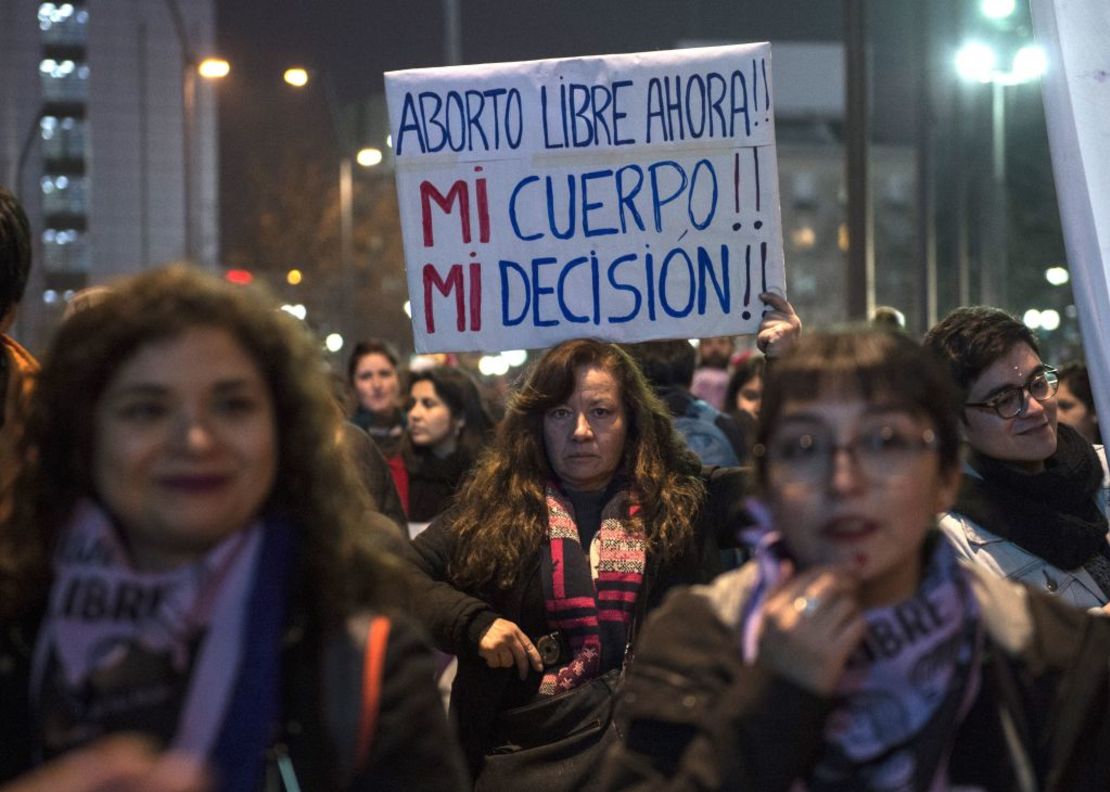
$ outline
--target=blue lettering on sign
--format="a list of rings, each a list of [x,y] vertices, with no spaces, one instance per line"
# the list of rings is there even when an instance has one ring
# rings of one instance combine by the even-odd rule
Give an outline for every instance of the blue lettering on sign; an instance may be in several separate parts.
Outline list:
[[[397,156],[404,156],[412,138],[422,154],[436,153],[448,149],[454,152],[471,151],[496,151],[505,146],[513,150],[519,148],[523,139],[524,129],[523,101],[519,89],[492,88],[482,91],[472,89],[461,92],[452,89],[441,95],[434,91],[406,92],[402,102],[401,119],[397,130],[395,148]]]
[[[720,192],[715,169],[709,159],[699,159],[689,172],[678,162],[666,160],[647,165],[647,179],[644,168],[630,163],[617,169],[594,170],[579,174],[547,175],[542,178],[543,190],[539,191],[540,175],[528,175],[513,185],[508,202],[509,224],[515,237],[523,242],[534,242],[550,238],[569,240],[579,235],[588,238],[647,231],[646,214],[650,214],[652,230],[659,233],[669,226],[687,227],[687,221],[698,231],[707,229],[714,220]],[[685,214],[680,214],[680,206],[685,206]]]
[[[517,327],[530,318],[532,327],[551,327],[562,324],[620,324],[645,318],[655,322],[659,308],[666,317],[681,319],[696,311],[699,316],[709,312],[732,313],[730,255],[727,245],[721,244],[718,254],[703,246],[670,248],[661,258],[656,268],[656,257],[646,245],[643,253],[630,252],[616,256],[603,267],[608,290],[602,293],[602,264],[595,251],[562,262],[551,256],[534,257],[526,264],[504,259],[499,262],[502,326]]]
[[[540,86],[540,117],[544,148],[550,150],[608,145],[617,146],[629,145],[636,142],[634,138],[622,137],[619,123],[629,115],[622,107],[621,90],[629,88],[635,83],[631,80],[620,80],[610,83],[585,84],[581,83],[560,83],[557,97],[554,89],[545,84]]]
[[[758,86],[754,80],[749,84],[742,69],[736,69],[727,76],[714,72],[702,74],[656,76],[649,80],[646,93],[645,142],[650,143],[657,139],[667,142],[713,138],[719,139],[750,135],[752,126],[751,110],[758,110]],[[769,90],[764,79],[765,102],[769,103]],[[752,60],[753,75],[756,72],[756,61]]]

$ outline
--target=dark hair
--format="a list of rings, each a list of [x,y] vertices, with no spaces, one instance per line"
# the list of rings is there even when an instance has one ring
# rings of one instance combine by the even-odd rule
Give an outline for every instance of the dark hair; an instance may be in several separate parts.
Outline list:
[[[394,346],[385,340],[376,338],[358,342],[353,349],[348,360],[348,381],[353,385],[358,365],[362,358],[371,354],[378,354],[386,357],[394,368],[398,368],[400,358]]]
[[[906,335],[877,329],[862,329],[809,334],[801,338],[792,350],[768,368],[765,381],[758,437],[759,446],[765,447],[777,428],[787,400],[815,400],[830,390],[859,396],[865,400],[888,403],[930,420],[939,442],[938,450],[942,469],[951,471],[959,465],[959,438],[957,426],[961,400],[948,374],[932,355]],[[766,456],[756,454],[760,484],[767,485]]]
[[[490,583],[505,588],[527,571],[525,567],[547,536],[546,483],[556,480],[545,449],[544,418],[547,412],[570,397],[576,385],[576,372],[585,365],[605,369],[617,382],[628,422],[622,465],[641,506],[635,520],[645,528],[648,544],[667,558],[679,553],[693,541],[695,519],[705,495],[700,464],[674,429],[670,413],[652,391],[636,363],[618,345],[587,339],[564,342],[546,351],[529,369],[522,384],[512,395],[494,441],[486,451],[455,501],[452,528],[459,535],[458,552],[448,568],[454,584],[471,591]]]
[[[29,277],[32,260],[31,231],[27,216],[22,206],[13,194],[0,186],[0,317],[4,316],[22,300]]]
[[[625,345],[623,347],[639,365],[644,375],[653,387],[679,386],[685,388],[690,388],[697,362],[697,352],[687,340],[657,340]]]
[[[1084,404],[1088,412],[1092,413],[1097,410],[1092,393],[1087,366],[1082,361],[1070,361],[1059,367],[1058,374],[1060,382],[1068,387],[1072,394]]]
[[[736,412],[736,400],[738,394],[748,382],[758,377],[764,377],[765,359],[762,355],[753,355],[735,368],[729,380],[724,400],[724,412],[731,413]]]
[[[1097,409],[1091,388],[1088,370],[1086,364],[1081,361],[1069,361],[1059,368],[1058,373],[1061,384],[1066,385],[1070,392],[1083,403],[1089,415],[1097,416]],[[1102,437],[1100,428],[1097,424],[1094,428],[1094,435],[1093,442],[1098,445],[1102,445]]]
[[[446,404],[454,418],[464,418],[464,425],[458,439],[458,447],[471,459],[475,459],[488,440],[493,428],[493,422],[475,381],[466,371],[455,367],[438,366],[414,373],[410,376],[409,393],[417,382],[425,381],[431,383],[437,396]],[[410,442],[407,431],[405,443]]]
[[[962,393],[961,401],[966,401],[969,388],[982,372],[1005,355],[1018,344],[1026,343],[1039,357],[1040,353],[1034,333],[1020,321],[1002,310],[985,306],[956,308],[925,334],[923,344],[948,367],[953,380]]]
[[[17,486],[14,519],[0,527],[0,616],[41,601],[51,582],[50,558],[58,535],[81,498],[93,497],[94,416],[102,395],[122,366],[144,347],[172,340],[194,327],[212,327],[228,331],[258,366],[273,398],[278,439],[277,477],[264,510],[290,519],[301,538],[294,596],[305,598],[318,624],[333,625],[359,603],[369,602],[378,595],[377,562],[361,522],[369,504],[353,469],[338,448],[340,419],[317,344],[296,321],[269,305],[250,289],[233,286],[202,272],[180,265],[141,274],[115,287],[104,300],[73,315],[59,329],[43,361],[24,439],[23,457],[26,461]],[[337,574],[337,570],[356,568],[359,574]]]

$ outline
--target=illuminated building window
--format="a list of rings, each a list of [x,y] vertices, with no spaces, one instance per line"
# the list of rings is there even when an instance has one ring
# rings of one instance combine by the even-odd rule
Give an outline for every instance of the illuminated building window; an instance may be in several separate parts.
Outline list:
[[[41,186],[43,198],[43,210],[47,215],[58,214],[83,215],[87,213],[87,181],[84,176],[46,175],[41,178]]]
[[[40,62],[40,75],[44,98],[48,101],[83,101],[87,99],[89,70],[88,65],[67,59],[59,60],[47,58]]]
[[[87,42],[88,11],[71,3],[55,3],[47,2],[39,5],[38,22],[42,37],[43,43],[61,45],[83,45]]]
[[[90,252],[85,233],[72,229],[59,230],[47,229],[43,234],[44,269],[51,272],[88,272],[90,268]]]
[[[87,123],[82,119],[70,118],[60,118],[53,116],[44,116],[40,122],[43,158],[48,160],[55,159],[73,160],[86,158]]]

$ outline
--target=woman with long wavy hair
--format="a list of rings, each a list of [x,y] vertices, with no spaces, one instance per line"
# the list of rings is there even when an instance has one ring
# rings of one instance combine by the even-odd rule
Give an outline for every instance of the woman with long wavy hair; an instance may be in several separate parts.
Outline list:
[[[430,679],[433,663],[412,625],[399,615],[380,620],[393,576],[383,555],[370,544],[373,514],[348,458],[337,450],[339,418],[316,346],[303,329],[251,293],[181,266],[139,275],[63,324],[46,357],[28,424],[14,519],[0,527],[0,765],[0,780],[122,732],[139,732],[156,745],[210,766],[221,790],[271,789],[279,778],[313,789],[457,788],[463,773]]]
[[[640,618],[674,583],[707,580],[717,568],[718,547],[733,544],[741,518],[741,473],[737,470],[704,470],[674,430],[668,410],[654,395],[635,362],[615,344],[576,339],[551,348],[537,361],[511,399],[495,438],[450,509],[413,542],[424,581],[417,608],[441,649],[458,655],[459,668],[452,692],[452,707],[478,788],[588,789],[595,783],[593,762],[613,734],[608,728],[607,702]]]

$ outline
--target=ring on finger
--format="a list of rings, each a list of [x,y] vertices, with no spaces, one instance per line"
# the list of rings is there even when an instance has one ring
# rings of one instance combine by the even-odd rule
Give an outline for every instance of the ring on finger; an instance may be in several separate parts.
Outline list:
[[[794,599],[792,605],[795,611],[803,617],[806,618],[812,617],[822,604],[822,600],[818,597],[813,595],[801,595]]]

